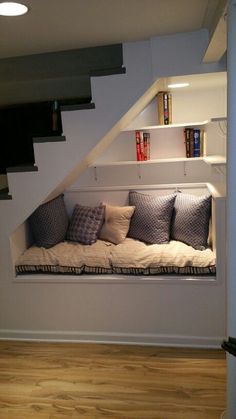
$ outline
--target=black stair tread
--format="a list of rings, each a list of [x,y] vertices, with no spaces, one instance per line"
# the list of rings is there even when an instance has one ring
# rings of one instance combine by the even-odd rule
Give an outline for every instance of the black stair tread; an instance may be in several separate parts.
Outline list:
[[[61,136],[55,135],[56,136],[51,136],[35,137],[33,139],[33,143],[38,143],[51,142],[55,142],[66,141],[66,137],[65,136]]]
[[[126,68],[124,67],[114,67],[116,68],[99,69],[93,70],[90,72],[90,76],[94,77],[97,76],[106,76],[118,74],[125,74],[126,72]]]
[[[7,194],[1,193],[1,190],[0,193],[0,200],[11,200],[12,198],[13,197],[9,194]]]
[[[12,197],[9,193],[9,191],[8,187],[6,187],[1,189],[0,190],[0,200],[7,200],[12,199]]]
[[[32,164],[33,165],[22,164],[22,165],[10,167],[6,168],[6,172],[8,173],[21,172],[33,172],[38,171],[38,167]]]
[[[60,107],[61,111],[67,111],[80,110],[95,109],[95,104],[93,103],[67,103],[69,104],[64,103],[66,104],[61,104]]]

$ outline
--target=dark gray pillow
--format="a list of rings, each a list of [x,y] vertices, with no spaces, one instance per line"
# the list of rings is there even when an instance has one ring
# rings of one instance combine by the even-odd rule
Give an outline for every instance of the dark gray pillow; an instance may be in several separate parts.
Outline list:
[[[75,241],[79,242],[83,244],[89,245],[96,242],[101,228],[104,220],[105,206],[101,205],[94,207],[84,206],[77,204],[74,209],[69,227],[67,233],[67,239],[71,241]]]
[[[174,240],[181,241],[199,250],[203,250],[208,247],[207,240],[208,242],[209,224],[211,213],[211,196],[198,196],[182,193],[178,193],[175,202],[171,227],[171,238]]]
[[[158,196],[143,194],[132,190],[129,194],[129,205],[135,206],[135,210],[131,220],[128,236],[150,244],[159,244],[168,243],[170,235],[170,225],[174,203],[176,194]]]
[[[64,196],[62,194],[57,197],[39,206],[33,213],[29,218],[30,226],[35,240],[35,244],[40,247],[50,248],[65,239],[69,221],[64,201]]]

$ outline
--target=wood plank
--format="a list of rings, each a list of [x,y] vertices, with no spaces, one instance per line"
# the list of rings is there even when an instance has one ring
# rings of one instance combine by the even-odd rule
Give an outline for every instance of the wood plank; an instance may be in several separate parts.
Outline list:
[[[0,344],[0,419],[24,418],[25,419],[78,418],[82,417],[95,418],[106,416],[113,418],[197,419],[219,418],[226,406],[226,364],[224,351],[218,350],[210,350],[119,345],[23,342],[2,342]]]

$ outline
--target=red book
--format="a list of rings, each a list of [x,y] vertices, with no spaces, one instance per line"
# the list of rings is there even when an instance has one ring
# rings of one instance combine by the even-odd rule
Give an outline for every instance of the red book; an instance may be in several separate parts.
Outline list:
[[[143,132],[140,132],[140,153],[141,159],[143,162],[144,158],[144,143]]]
[[[136,139],[136,155],[137,161],[141,161],[142,160],[141,155],[141,136],[140,131],[136,131],[135,133]]]

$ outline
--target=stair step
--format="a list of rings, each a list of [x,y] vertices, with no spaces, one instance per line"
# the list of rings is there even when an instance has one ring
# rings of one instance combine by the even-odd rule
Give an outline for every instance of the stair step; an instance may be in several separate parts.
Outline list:
[[[62,105],[61,103],[60,107],[61,111],[65,111],[82,110],[91,109],[95,109],[95,104],[93,103],[70,103]]]
[[[93,70],[90,72],[90,76],[94,77],[105,76],[113,75],[118,74],[125,74],[126,72],[126,68],[124,67],[114,67],[116,68],[100,69]]]
[[[0,200],[7,200],[12,199],[12,197],[9,193],[9,189],[6,187],[7,188],[0,189]]]
[[[38,167],[34,165],[22,165],[18,166],[8,167],[6,170],[7,173],[22,172],[33,172],[38,171]]]
[[[51,142],[55,142],[66,141],[66,137],[64,136],[46,136],[42,137],[34,137],[33,139],[33,143],[40,143]]]

